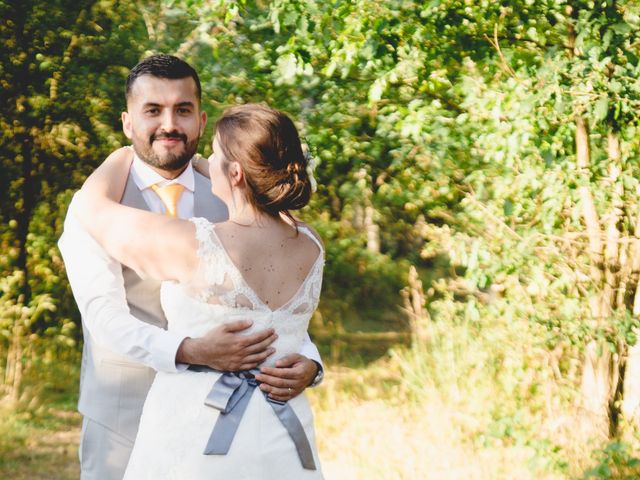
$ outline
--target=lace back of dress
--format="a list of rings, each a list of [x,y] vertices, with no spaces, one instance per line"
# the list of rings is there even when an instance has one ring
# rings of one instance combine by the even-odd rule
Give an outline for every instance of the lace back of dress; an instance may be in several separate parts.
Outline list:
[[[222,245],[214,232],[215,225],[202,218],[195,218],[191,220],[196,225],[196,235],[199,245],[198,256],[200,260],[198,269],[189,286],[190,294],[201,301],[214,305],[219,305],[234,308],[254,309],[258,306],[243,292],[235,270],[232,265],[225,261],[225,253]]]
[[[188,288],[190,295],[205,303],[237,309],[255,310],[266,307],[254,291],[249,287],[236,266],[232,263],[215,231],[215,225],[202,218],[195,218],[191,220],[196,225],[196,234],[199,245],[198,257],[200,258],[200,266]],[[299,228],[300,232],[310,237],[320,250],[320,254],[297,292],[288,302],[276,310],[285,311],[295,315],[311,314],[317,307],[320,293],[324,260],[323,249],[319,241],[305,226]]]

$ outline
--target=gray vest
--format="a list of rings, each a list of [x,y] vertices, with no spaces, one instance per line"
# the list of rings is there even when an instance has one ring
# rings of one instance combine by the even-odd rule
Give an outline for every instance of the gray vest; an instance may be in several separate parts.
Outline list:
[[[155,374],[154,370],[98,345],[83,327],[85,341],[83,351],[80,393],[78,409],[85,416],[134,441],[137,431],[143,404]],[[132,315],[142,321],[166,329],[167,321],[160,305],[160,282],[152,279],[142,279],[130,268],[123,266],[122,270],[128,306]],[[194,216],[206,218],[213,222],[224,221],[228,215],[226,205],[217,197],[212,194],[210,180],[194,171],[195,180],[194,199]],[[133,179],[129,176],[121,203],[132,207],[150,210]]]

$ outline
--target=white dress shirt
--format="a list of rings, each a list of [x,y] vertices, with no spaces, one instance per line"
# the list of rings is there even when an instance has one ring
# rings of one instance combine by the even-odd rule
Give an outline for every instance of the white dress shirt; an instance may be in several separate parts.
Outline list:
[[[183,370],[187,366],[176,364],[175,359],[177,351],[185,336],[144,322],[131,315],[127,304],[121,265],[106,252],[81,225],[74,214],[75,197],[70,204],[64,224],[64,230],[58,244],[63,257],[69,281],[86,329],[97,344],[159,371],[172,372]],[[185,188],[177,204],[178,217],[191,218],[194,212],[194,174],[191,162],[179,177],[170,181],[163,178],[135,155],[131,169],[132,178],[140,190],[144,199],[152,212],[164,213],[164,204],[150,187],[155,184],[181,183]],[[300,354],[321,363],[319,352],[307,333]]]
[[[194,174],[191,162],[187,167],[178,177],[172,180],[165,179],[146,164],[135,154],[134,159],[132,163],[131,170],[132,179],[140,190],[143,197],[152,212],[165,214],[165,206],[158,195],[150,188],[156,184],[161,187],[171,184],[178,183],[185,187],[178,201],[177,208],[177,213],[178,217],[185,219],[193,217],[194,211]]]

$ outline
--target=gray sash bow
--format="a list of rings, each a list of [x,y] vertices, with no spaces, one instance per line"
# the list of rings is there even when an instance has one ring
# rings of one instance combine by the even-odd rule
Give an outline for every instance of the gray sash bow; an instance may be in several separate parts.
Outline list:
[[[254,377],[258,370],[238,372],[218,372],[222,374],[215,383],[204,401],[205,405],[217,409],[220,413],[203,453],[207,455],[224,455],[228,452],[235,435],[253,392],[259,383]],[[265,398],[289,434],[294,443],[299,457],[304,468],[308,470],[316,470],[315,464],[310,444],[300,421],[292,408],[288,403],[275,400],[264,393]],[[208,367],[193,365],[188,368],[195,371],[216,371]]]

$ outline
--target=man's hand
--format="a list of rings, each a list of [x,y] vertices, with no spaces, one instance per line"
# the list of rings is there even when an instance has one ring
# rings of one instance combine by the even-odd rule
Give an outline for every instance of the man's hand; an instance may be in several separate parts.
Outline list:
[[[224,324],[211,330],[201,338],[186,338],[180,346],[176,355],[176,362],[208,366],[217,370],[226,371],[237,371],[248,370],[256,367],[276,350],[269,346],[274,342],[277,336],[272,328],[245,336],[237,334],[250,327],[253,322],[244,320]]]
[[[291,354],[281,359],[276,362],[276,367],[261,367],[261,374],[256,375],[256,379],[261,382],[260,386],[261,390],[268,393],[271,398],[281,401],[287,401],[301,393],[312,381],[316,376],[318,368],[315,362],[300,354]]]

